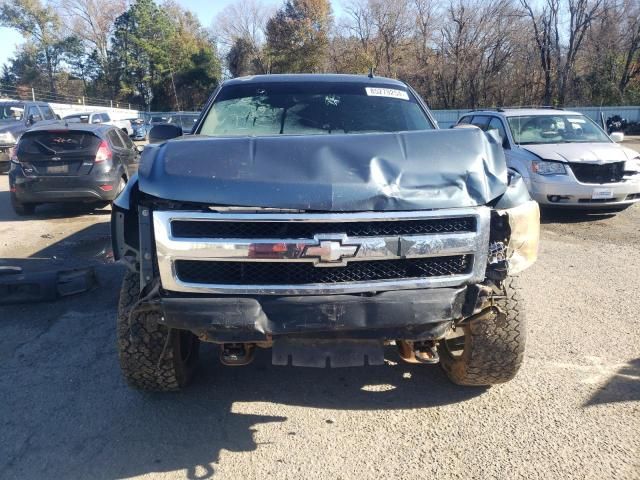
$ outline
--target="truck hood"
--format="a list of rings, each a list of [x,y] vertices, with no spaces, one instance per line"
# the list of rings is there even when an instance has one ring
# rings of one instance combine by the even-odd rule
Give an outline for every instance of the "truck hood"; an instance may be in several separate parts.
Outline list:
[[[508,186],[507,171],[502,147],[478,129],[460,129],[394,133],[337,135],[246,137],[218,137],[192,136],[145,147],[139,170],[139,187],[142,192],[160,198],[177,201],[221,205],[325,211],[383,211],[465,207],[483,205],[502,195]]]
[[[27,128],[23,122],[17,121],[0,121],[0,133],[12,133],[16,138],[20,136]]]
[[[552,160],[564,162],[581,162],[602,164],[629,160],[633,158],[638,157],[638,153],[630,149],[614,143],[564,143],[560,144],[524,145],[521,147],[544,160]]]

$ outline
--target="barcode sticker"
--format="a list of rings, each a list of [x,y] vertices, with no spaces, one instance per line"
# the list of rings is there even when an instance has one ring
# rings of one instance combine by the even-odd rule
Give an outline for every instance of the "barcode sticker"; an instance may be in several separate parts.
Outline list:
[[[386,88],[366,87],[365,89],[368,96],[386,97],[406,100],[410,100],[407,92],[402,90]]]

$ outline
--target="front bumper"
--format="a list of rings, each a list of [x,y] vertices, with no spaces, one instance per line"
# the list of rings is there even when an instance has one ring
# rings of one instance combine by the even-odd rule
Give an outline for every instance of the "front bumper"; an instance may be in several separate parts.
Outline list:
[[[552,206],[559,206],[577,208],[592,208],[628,205],[640,201],[640,176],[636,175],[637,177],[617,183],[603,184],[585,184],[570,180],[567,176],[551,176],[542,180],[536,178],[531,180],[529,184],[531,197],[541,205]],[[611,198],[593,198],[595,189],[609,189],[612,194]]]
[[[459,287],[381,292],[373,296],[353,295],[262,297],[219,296],[215,297],[165,297],[161,299],[162,323],[168,327],[189,330],[207,341],[219,343],[244,343],[269,341],[284,337],[330,338],[391,340],[395,339],[422,340],[442,338],[455,320],[462,319],[465,304],[469,302],[468,287]]]
[[[111,201],[116,197],[119,178],[116,172],[112,174],[96,176],[92,175],[36,177],[27,177],[18,170],[10,171],[10,186],[14,188],[17,200],[24,203],[67,202],[81,201],[82,202]],[[112,185],[112,191],[104,191],[100,189],[100,185]]]

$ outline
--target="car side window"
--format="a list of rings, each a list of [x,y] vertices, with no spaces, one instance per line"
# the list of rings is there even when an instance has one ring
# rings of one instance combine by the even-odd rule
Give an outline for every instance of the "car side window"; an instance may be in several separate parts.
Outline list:
[[[508,145],[506,143],[507,137],[503,122],[497,117],[493,117],[490,121],[488,125],[487,130],[497,130],[500,136],[504,146]]]
[[[134,150],[135,146],[126,133],[120,130],[117,131],[117,132],[121,139],[126,149]]]
[[[106,113],[102,113],[101,116],[103,123],[106,123],[111,121],[110,116]]]
[[[489,122],[491,117],[487,115],[474,115],[472,120],[471,123],[472,124],[486,131]]]
[[[471,116],[464,116],[459,120],[458,124],[470,124],[471,122]]]
[[[107,134],[111,144],[116,148],[120,148],[120,149],[124,148],[124,145],[121,139],[116,130],[109,130]]]
[[[45,105],[46,106],[40,106],[40,110],[42,111],[43,118],[46,120],[53,120],[56,118],[54,113],[51,109],[50,107]]]

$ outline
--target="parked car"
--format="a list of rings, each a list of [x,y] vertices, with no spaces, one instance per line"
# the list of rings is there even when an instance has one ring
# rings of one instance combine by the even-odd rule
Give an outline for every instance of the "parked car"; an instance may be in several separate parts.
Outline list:
[[[187,135],[191,133],[199,117],[199,114],[193,114],[181,113],[179,114],[175,114],[171,116],[168,122],[169,123],[177,125],[182,129],[183,134]]]
[[[65,116],[64,119],[68,122],[76,122],[94,124],[100,124],[111,125],[121,129],[123,131],[129,136],[134,132],[130,121],[125,119],[119,120],[114,119],[109,112],[103,111],[105,112],[95,112],[79,113]]]
[[[133,125],[133,132],[131,138],[136,141],[148,141],[148,134],[152,127],[155,125],[163,123],[168,123],[171,117],[167,116],[161,116],[156,115],[152,116],[148,116],[144,119],[141,119]]]
[[[597,209],[622,210],[640,200],[640,153],[615,143],[622,141],[624,135],[616,131],[609,136],[591,119],[577,112],[546,108],[528,109],[507,109],[475,111],[462,116],[457,125],[472,124],[486,131],[494,131],[500,138],[504,148],[508,166],[523,177],[532,197],[542,205],[546,206]]]
[[[123,131],[111,125],[74,123],[60,123],[54,125],[36,126],[23,134],[16,147],[9,174],[11,204],[18,215],[26,215],[34,213],[36,206],[43,203],[72,202],[87,202],[101,206],[109,203],[122,191],[129,178],[136,173],[139,160],[139,151]]]
[[[422,99],[405,83],[387,78],[344,75],[266,75],[225,81],[207,105],[191,136],[179,139],[183,129],[169,123],[155,126],[143,154],[138,177],[131,181],[112,206],[113,255],[130,267],[123,280],[117,322],[119,358],[124,376],[133,387],[151,390],[174,390],[187,385],[196,366],[199,341],[218,343],[224,365],[246,365],[252,360],[256,348],[272,348],[272,362],[277,365],[344,367],[383,364],[383,346],[395,341],[400,357],[409,363],[441,364],[453,382],[465,385],[488,385],[510,380],[522,363],[525,341],[524,311],[514,275],[535,262],[539,235],[539,211],[519,176],[509,175],[501,145],[479,129],[439,130]]]
[[[37,123],[44,122],[50,123],[56,121],[56,115],[48,104],[43,102],[17,101],[3,101],[0,101],[0,173],[5,173],[9,171],[11,153],[21,135],[28,129]]]

